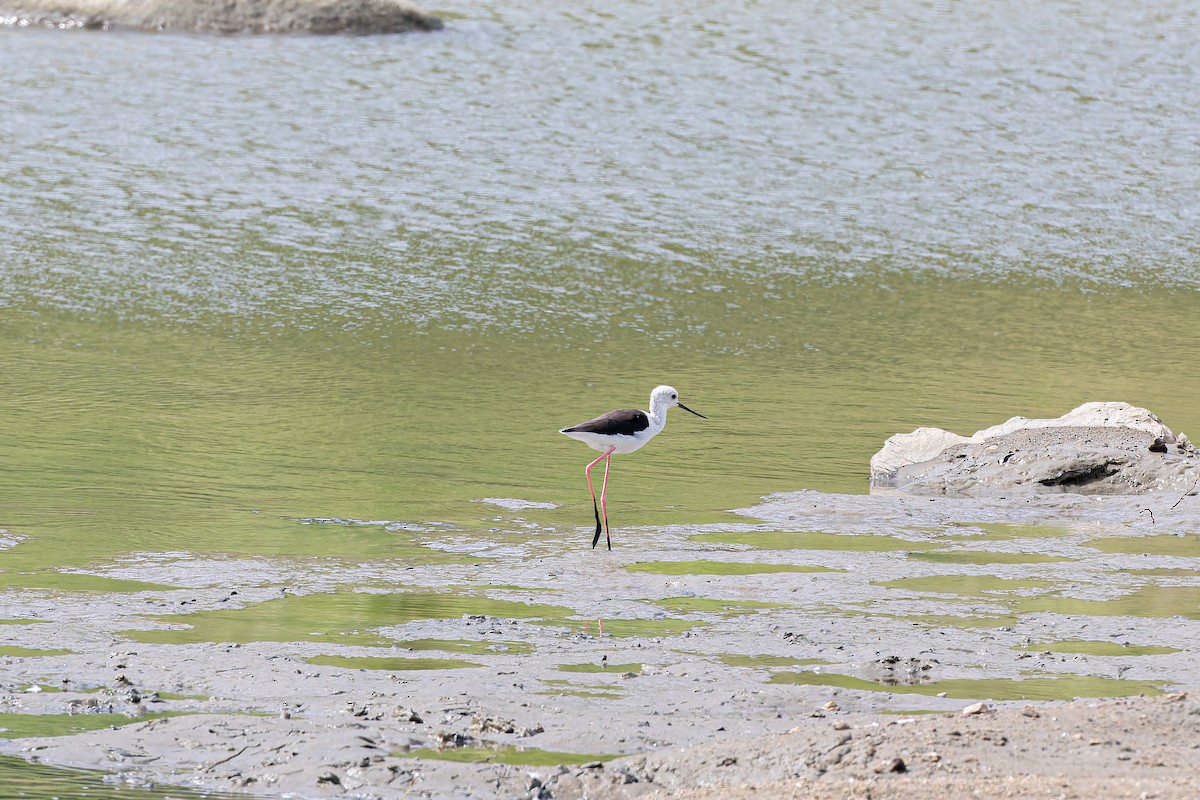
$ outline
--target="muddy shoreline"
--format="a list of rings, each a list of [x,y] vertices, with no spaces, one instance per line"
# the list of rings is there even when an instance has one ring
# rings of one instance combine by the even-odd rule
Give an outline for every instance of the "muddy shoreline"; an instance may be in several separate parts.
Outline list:
[[[13,589],[0,596],[5,642],[0,671],[5,728],[33,713],[100,728],[66,735],[0,739],[0,752],[48,764],[121,772],[126,781],[293,797],[723,797],[771,784],[773,796],[858,797],[870,785],[877,796],[955,797],[967,787],[988,786],[995,796],[1042,797],[1048,784],[1022,776],[1045,775],[1067,797],[1192,797],[1199,791],[1194,691],[1200,683],[1194,642],[1200,639],[1200,500],[1193,496],[1092,497],[1053,492],[1009,501],[799,493],[769,497],[733,524],[624,530],[612,554],[574,547],[558,532],[427,538],[422,545],[453,560],[403,568],[384,559],[351,566],[330,560],[197,558],[185,553],[142,554],[91,572],[107,579],[158,583],[145,591],[73,593]],[[544,510],[505,508],[512,531]],[[989,710],[966,718],[961,711],[979,700]],[[378,522],[380,534],[421,539]]]

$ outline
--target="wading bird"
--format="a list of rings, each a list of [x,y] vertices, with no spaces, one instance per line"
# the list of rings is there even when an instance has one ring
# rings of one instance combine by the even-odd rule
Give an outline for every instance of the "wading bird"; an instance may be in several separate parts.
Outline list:
[[[622,409],[611,411],[587,422],[561,429],[562,433],[604,453],[586,466],[585,473],[593,502],[596,524],[592,547],[596,548],[601,532],[601,512],[603,512],[603,527],[609,550],[612,550],[606,508],[606,495],[611,455],[633,453],[664,429],[668,409],[675,406],[702,418],[708,419],[680,403],[678,393],[672,386],[660,385],[651,392],[649,413],[638,409]],[[591,469],[602,460],[606,462],[599,509],[597,507],[594,489],[590,476]]]

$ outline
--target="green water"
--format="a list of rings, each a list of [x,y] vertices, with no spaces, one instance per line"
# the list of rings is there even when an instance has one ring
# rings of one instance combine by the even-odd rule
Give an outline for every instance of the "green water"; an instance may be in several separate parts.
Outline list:
[[[640,663],[632,663],[612,664],[605,662],[599,663],[560,664],[558,669],[565,672],[584,673],[609,673],[622,674],[631,672],[636,674],[641,673],[644,666]]]
[[[305,659],[309,663],[320,666],[330,666],[351,669],[398,671],[412,670],[416,671],[461,669],[479,667],[483,665],[460,659],[431,658],[389,657],[318,656]]]
[[[550,751],[533,748],[522,748],[514,746],[503,747],[468,747],[439,750],[423,748],[393,754],[400,757],[419,758],[468,763],[489,763],[493,762],[518,766],[556,766],[562,764],[580,764],[609,761],[620,756],[616,754],[600,755]]]
[[[903,684],[883,683],[834,673],[805,671],[801,672],[777,672],[770,679],[770,683],[816,686],[828,686],[867,691],[934,696],[944,692],[945,696],[957,699],[1026,700],[1066,700],[1083,697],[1117,697],[1163,694],[1158,685],[1147,681],[1132,681],[1086,676],[1067,676],[1050,678],[998,679],[949,679],[918,684]]]
[[[1189,558],[1200,558],[1200,535],[1159,535],[1144,537],[1109,537],[1093,539],[1086,542],[1086,546],[1098,549],[1103,552],[1142,555],[1170,556]]]
[[[454,618],[467,614],[485,614],[498,617],[546,619],[558,624],[568,624],[564,618],[574,612],[564,607],[496,600],[478,596],[432,592],[411,592],[389,593],[345,591],[301,596],[287,595],[278,599],[255,603],[244,609],[227,609],[154,617],[157,622],[188,627],[168,629],[127,631],[126,635],[137,641],[173,644],[205,642],[312,641],[365,646],[404,645],[378,633],[376,629],[416,620]]]
[[[104,593],[121,592],[143,592],[168,591],[176,587],[165,585],[131,580],[115,579],[80,573],[70,573],[47,567],[31,571],[8,571],[0,572],[0,586],[11,589],[57,590],[72,592]]]
[[[1187,81],[1145,77],[1195,73],[1195,48],[1175,45],[1186,4],[1165,2],[1153,16],[1122,7],[1041,8],[1025,13],[992,1],[944,14],[917,3],[839,7],[771,1],[751,15],[727,4],[608,6],[594,16],[551,5],[439,7],[455,22],[446,36],[349,38],[102,36],[6,30],[7,93],[0,142],[0,462],[6,465],[0,525],[21,542],[0,553],[0,586],[16,572],[99,564],[143,550],[419,561],[433,523],[504,537],[519,528],[478,499],[513,496],[562,506],[520,513],[566,547],[579,547],[591,514],[581,472],[590,452],[554,431],[613,407],[643,404],[653,384],[670,381],[709,421],[679,415],[650,447],[614,463],[611,517],[617,528],[634,525],[717,521],[773,490],[866,491],[867,460],[889,434],[929,423],[968,433],[1014,415],[1057,415],[1088,399],[1120,399],[1149,407],[1178,430],[1200,419],[1200,374],[1180,366],[1194,360],[1200,279],[1194,245],[1200,174],[1187,143],[1199,120]],[[407,529],[296,526],[310,516],[394,521]],[[68,74],[103,82],[106,97],[80,97]]]
[[[633,638],[638,637],[669,637],[705,626],[702,622],[671,617],[663,617],[654,619],[602,619],[603,637]],[[588,623],[583,626],[584,632],[599,632],[595,626]]]
[[[550,688],[537,693],[552,696],[560,695],[601,699],[619,699],[626,695],[621,687],[609,685],[581,684],[567,680],[551,679],[542,679],[541,682]]]
[[[62,736],[85,731],[101,730],[107,728],[142,722],[167,716],[174,716],[178,714],[169,712],[157,714],[149,714],[135,718],[120,714],[29,714],[0,712],[0,737],[6,738]]]
[[[1152,577],[1200,577],[1200,569],[1170,568],[1154,568],[1138,569],[1131,568],[1127,569],[1121,569],[1120,572],[1134,575]]]
[[[244,800],[246,795],[215,792],[203,792],[161,787],[146,789],[117,785],[105,781],[101,774],[29,763],[14,757],[0,756],[0,775],[3,775],[5,796],[14,800],[204,800]]]
[[[668,342],[605,340],[605,353],[587,355],[583,369],[575,347],[549,348],[533,334],[473,337],[449,332],[436,337],[392,331],[375,342],[344,331],[277,331],[269,337],[230,326],[191,332],[145,322],[105,322],[52,314],[0,316],[0,337],[10,391],[0,398],[0,459],[23,466],[9,477],[3,526],[28,539],[3,554],[1,581],[22,570],[102,564],[123,553],[187,548],[190,552],[405,559],[420,564],[429,521],[475,530],[490,527],[495,510],[473,501],[496,495],[563,504],[561,509],[520,512],[569,543],[583,541],[591,512],[581,470],[588,452],[553,430],[611,406],[642,404],[653,382],[672,380],[711,420],[677,419],[644,452],[614,461],[610,517],[622,546],[621,525],[721,521],[724,509],[752,504],[766,492],[803,488],[863,492],[867,459],[888,434],[925,422],[970,431],[1015,413],[1058,414],[1087,397],[1118,397],[1147,404],[1172,421],[1163,400],[1101,378],[1109,367],[1097,364],[1074,390],[1054,397],[993,398],[971,386],[972,371],[998,385],[1041,385],[1062,371],[1058,356],[1039,365],[1036,349],[1018,348],[1008,381],[993,373],[1004,366],[983,353],[944,376],[927,365],[908,375],[894,367],[946,355],[941,345],[924,353],[882,342],[855,343],[893,303],[909,312],[928,292],[931,316],[999,289],[941,281],[927,286],[897,280],[892,291],[813,288],[812,294],[840,307],[833,353],[783,350],[733,356],[704,350],[680,352]],[[1018,316],[1023,301],[1031,318],[1078,313],[1080,327],[1098,326],[1107,315],[1138,320],[1154,318],[1146,295],[1122,295],[1122,300],[1012,288],[1003,313]],[[409,522],[418,531],[294,523],[308,516]],[[522,407],[544,408],[549,416],[500,432],[487,430],[493,419],[523,417]],[[889,412],[888,392],[914,397],[913,403]],[[1200,410],[1181,401],[1173,416],[1185,422]],[[851,389],[844,381],[866,371],[874,378]],[[623,358],[638,360],[638,371],[611,368]],[[956,341],[978,341],[982,331],[947,336]],[[961,312],[973,326],[987,308]],[[39,409],[36,426],[28,426],[29,409]],[[602,389],[591,378],[608,372]]]
[[[1134,656],[1167,654],[1180,652],[1180,648],[1146,645],[1137,645],[1112,641],[1072,640],[1061,640],[1029,644],[1019,649],[1030,652],[1046,652],[1089,655],[1102,657],[1113,656]]]
[[[1014,615],[980,618],[943,615],[907,616],[902,619],[924,624],[973,627],[988,626],[1007,626],[1016,623],[1016,615],[1040,612],[1087,616],[1181,617],[1189,619],[1200,619],[1200,587],[1147,584],[1106,599],[1085,599],[1071,596],[1061,591],[1044,591],[1058,586],[1057,582],[1038,579],[1009,579],[990,576],[956,575],[937,575],[880,582],[876,585],[921,593],[960,595],[964,598],[1003,602]]]
[[[1086,600],[1059,594],[1042,595],[1032,598],[1021,598],[1017,604],[1021,613],[1042,611],[1069,615],[1159,617],[1179,616],[1188,619],[1200,619],[1200,586],[1170,586],[1148,585],[1106,600]]]
[[[481,655],[497,653],[504,653],[516,655],[527,654],[533,652],[533,646],[526,643],[511,641],[498,641],[492,640],[482,641],[436,639],[401,640],[396,646],[418,651],[433,651],[456,652]]]
[[[692,541],[704,543],[732,544],[745,545],[759,549],[784,550],[796,549],[807,550],[827,550],[853,552],[921,551],[942,546],[941,545],[906,540],[895,537],[879,535],[844,535],[819,532],[719,532],[699,534],[691,537]]]
[[[664,575],[723,575],[728,576],[785,573],[813,573],[842,571],[831,568],[807,565],[769,564],[746,562],[729,562],[705,560],[685,561],[638,562],[625,566],[628,571]]]
[[[999,564],[1032,564],[1070,561],[1070,558],[1033,553],[1020,553],[968,550],[956,550],[937,552],[911,552],[908,557],[923,561],[942,564],[963,564],[976,565]]]
[[[61,649],[42,649],[0,645],[0,656],[27,658],[29,657],[50,656],[62,655],[71,653],[73,651]]]
[[[937,575],[933,576],[906,578],[876,583],[880,586],[924,593],[951,594],[981,596],[1032,589],[1045,589],[1056,585],[1051,581],[1036,579],[1011,579],[985,575]]]
[[[960,529],[962,537],[969,537],[970,541],[1008,541],[1026,539],[1053,538],[1067,536],[1070,532],[1060,527],[1019,523],[951,523],[952,527]]]

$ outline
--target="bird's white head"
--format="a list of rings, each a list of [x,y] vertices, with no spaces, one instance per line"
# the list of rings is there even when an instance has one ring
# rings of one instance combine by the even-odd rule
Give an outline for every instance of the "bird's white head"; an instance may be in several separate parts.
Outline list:
[[[697,416],[707,418],[697,412],[693,411],[682,404],[679,399],[679,394],[675,388],[667,385],[659,385],[652,391],[650,401],[651,409],[651,415],[657,417],[664,415],[668,408],[677,406]]]

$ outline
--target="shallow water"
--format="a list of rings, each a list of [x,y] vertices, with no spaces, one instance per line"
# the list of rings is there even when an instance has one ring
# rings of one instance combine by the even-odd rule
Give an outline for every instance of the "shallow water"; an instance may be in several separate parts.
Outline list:
[[[1161,694],[1161,690],[1151,682],[1075,676],[1042,678],[1032,677],[1017,680],[1007,679],[954,679],[908,684],[868,680],[840,674],[812,671],[776,672],[771,679],[773,683],[828,686],[869,691],[934,696],[944,692],[947,697],[962,699],[986,697],[998,700],[1049,700],[1076,697],[1120,697]]]
[[[619,756],[614,754],[600,755],[547,751],[532,747],[526,748],[510,746],[493,748],[467,747],[439,750],[423,748],[397,753],[398,756],[472,763],[497,763],[528,767],[545,766],[554,766],[562,764],[579,764],[609,761]]]
[[[484,598],[477,594],[424,592],[387,593],[361,592],[338,592],[299,596],[288,595],[279,599],[254,603],[245,608],[162,616],[155,621],[176,627],[126,633],[131,639],[151,643],[181,644],[206,642],[319,641],[339,645],[385,646],[395,643],[378,632],[378,628],[419,620],[460,617],[467,614],[480,614],[503,618],[538,618],[561,621],[573,613],[571,609],[559,606]]]
[[[217,792],[194,792],[177,788],[125,786],[80,770],[61,769],[27,762],[11,757],[0,757],[0,773],[3,777],[5,796],[17,800],[64,800],[68,798],[94,800],[205,800],[234,800],[244,798],[244,794],[229,794]]]
[[[1132,645],[1128,643],[1101,641],[1065,640],[1033,643],[1023,648],[1027,651],[1081,654],[1095,656],[1134,656],[1167,654],[1180,651],[1176,648]]]
[[[1194,157],[1197,10],[1179,1],[1144,9],[1109,3],[766,3],[439,5],[449,28],[438,35],[358,38],[199,37],[0,30],[6,84],[0,110],[0,587],[71,593],[151,590],[135,577],[148,553],[269,557],[297,570],[337,561],[351,585],[356,564],[485,563],[453,543],[546,541],[548,547],[586,549],[591,515],[582,470],[590,453],[554,431],[615,406],[642,405],[653,385],[669,381],[708,421],[676,414],[658,441],[613,466],[610,514],[618,547],[637,546],[625,526],[717,522],[772,491],[866,492],[867,460],[889,434],[929,423],[968,433],[1015,415],[1056,416],[1087,400],[1123,400],[1151,408],[1177,431],[1200,421],[1200,375],[1193,369],[1200,304],[1200,166]],[[203,618],[161,640],[310,636],[330,613],[343,620],[346,595]],[[617,636],[668,633],[695,623],[669,619],[610,623]],[[1135,605],[1174,610],[1195,599],[1176,591]],[[499,496],[556,505],[512,512],[482,500]],[[116,580],[58,570],[116,566],[133,574]],[[1036,535],[997,527],[968,534],[983,541]],[[862,547],[930,550],[879,536]],[[937,552],[913,557],[970,564],[972,556]]]

